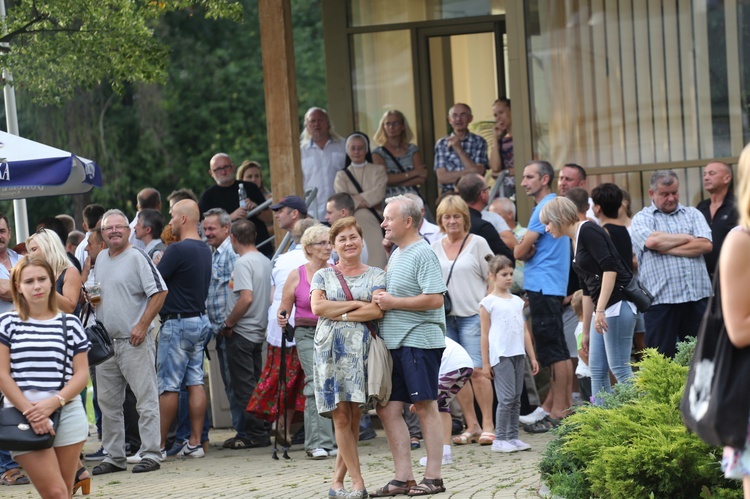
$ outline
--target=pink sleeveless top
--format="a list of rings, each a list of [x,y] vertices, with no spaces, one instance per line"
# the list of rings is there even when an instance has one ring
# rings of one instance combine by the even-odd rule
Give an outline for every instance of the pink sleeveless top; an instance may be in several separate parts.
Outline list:
[[[311,312],[310,295],[310,284],[308,280],[305,265],[301,265],[298,269],[300,277],[299,283],[295,290],[295,321],[301,318],[304,319],[316,320],[319,318]]]

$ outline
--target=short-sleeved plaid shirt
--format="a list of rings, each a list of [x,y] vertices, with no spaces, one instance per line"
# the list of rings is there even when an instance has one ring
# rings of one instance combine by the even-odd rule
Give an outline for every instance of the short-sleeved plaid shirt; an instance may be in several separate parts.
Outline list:
[[[703,216],[697,209],[679,204],[672,213],[663,213],[653,205],[644,208],[633,217],[630,229],[633,246],[639,265],[639,280],[655,297],[654,304],[676,304],[697,301],[712,295],[712,288],[703,256],[685,257],[661,254],[645,247],[646,240],[652,232],[657,231],[672,234],[689,234],[695,237],[712,240],[711,231]]]
[[[448,171],[459,171],[464,170],[464,166],[455,150],[448,144],[447,137],[442,137],[436,144],[435,148],[434,169],[444,168]],[[472,133],[468,133],[466,137],[461,141],[461,146],[474,163],[485,165],[485,168],[489,164],[487,154],[487,143],[482,137]],[[442,184],[440,189],[444,192],[454,190],[455,188],[454,184]]]

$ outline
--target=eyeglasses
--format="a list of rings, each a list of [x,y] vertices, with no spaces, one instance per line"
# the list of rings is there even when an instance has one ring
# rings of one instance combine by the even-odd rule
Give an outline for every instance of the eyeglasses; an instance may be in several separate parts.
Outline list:
[[[224,165],[216,167],[211,170],[213,173],[218,173],[225,172],[231,169],[233,165],[229,164]]]
[[[402,124],[403,123],[399,121],[396,121],[392,122],[385,122],[384,125],[386,127],[394,127]]]
[[[126,229],[130,229],[128,225],[116,225],[112,226],[105,226],[101,228],[102,233],[103,232],[122,231]]]
[[[317,242],[311,243],[311,245],[322,247],[325,247],[331,245],[332,247],[332,243],[329,241],[319,241]]]

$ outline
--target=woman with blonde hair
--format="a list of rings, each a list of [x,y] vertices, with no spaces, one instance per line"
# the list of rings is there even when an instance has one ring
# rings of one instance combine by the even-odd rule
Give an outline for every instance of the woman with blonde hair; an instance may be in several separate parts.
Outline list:
[[[737,207],[739,215],[739,226],[728,234],[723,244],[718,267],[720,278],[723,317],[729,338],[733,345],[738,348],[750,348],[750,295],[746,292],[747,284],[750,280],[750,267],[747,256],[750,252],[750,144],[743,149],[738,162],[736,191]],[[722,462],[722,467],[727,478],[742,479],[745,499],[750,499],[750,431],[742,449],[729,447],[725,447]]]
[[[495,434],[492,416],[493,390],[491,379],[482,374],[481,332],[479,310],[480,303],[487,293],[488,263],[485,256],[494,254],[484,237],[470,233],[470,213],[467,203],[458,195],[444,197],[438,206],[436,221],[445,238],[432,243],[432,248],[437,255],[452,303],[452,309],[446,316],[446,336],[460,344],[472,358],[474,369],[470,383],[466,383],[456,396],[463,411],[467,427],[466,432],[453,438],[454,444],[463,445],[478,441],[482,445],[492,445]],[[474,406],[475,397],[482,414],[482,421],[480,426]]]
[[[78,315],[80,311],[81,275],[69,259],[59,236],[52,230],[41,228],[26,240],[26,247],[29,255],[37,254],[45,259],[52,267],[55,277],[55,287],[57,294],[57,305],[62,312]]]
[[[53,447],[36,451],[10,453],[26,471],[40,496],[44,498],[71,497],[74,491],[74,481],[79,464],[78,458],[88,434],[88,422],[79,395],[88,383],[88,352],[90,345],[79,320],[75,316],[60,313],[57,306],[57,295],[54,291],[54,274],[51,266],[43,257],[31,255],[21,259],[12,270],[10,288],[16,310],[0,316],[0,390],[5,396],[3,407],[14,407],[22,413],[36,434],[52,433],[54,437]],[[56,410],[60,410],[59,420],[55,428],[50,418]],[[85,480],[83,493],[88,494],[90,479]]]
[[[386,166],[388,177],[386,197],[390,197],[402,194],[413,193],[419,195],[418,187],[427,179],[427,171],[418,147],[411,143],[413,135],[404,115],[400,111],[393,109],[385,112],[382,117],[373,139],[378,146],[373,152],[373,163]]]

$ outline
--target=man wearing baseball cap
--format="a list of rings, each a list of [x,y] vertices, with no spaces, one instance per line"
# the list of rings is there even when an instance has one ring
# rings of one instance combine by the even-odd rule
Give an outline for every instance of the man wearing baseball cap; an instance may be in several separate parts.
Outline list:
[[[280,228],[287,231],[291,231],[297,221],[308,217],[307,207],[303,199],[295,195],[283,197],[277,204],[271,205],[270,209],[274,212],[274,216]]]

